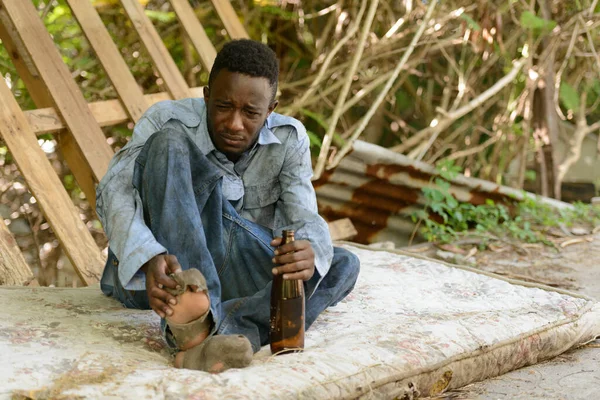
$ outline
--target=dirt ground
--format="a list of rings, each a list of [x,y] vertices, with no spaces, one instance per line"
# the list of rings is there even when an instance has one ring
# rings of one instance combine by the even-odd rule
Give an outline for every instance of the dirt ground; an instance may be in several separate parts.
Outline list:
[[[446,393],[436,399],[476,399],[480,400],[513,399],[557,399],[572,400],[600,398],[600,339],[596,341],[565,353],[553,359],[531,366],[523,368],[495,378],[469,385],[461,389]],[[543,245],[532,245],[520,250],[521,255],[513,248],[500,249],[496,252],[488,250],[474,254],[472,258],[478,268],[515,279],[527,280],[565,289],[589,296],[600,300],[600,232],[583,236],[574,236],[556,237],[557,250]],[[439,258],[439,250],[429,250],[428,253],[438,253]]]

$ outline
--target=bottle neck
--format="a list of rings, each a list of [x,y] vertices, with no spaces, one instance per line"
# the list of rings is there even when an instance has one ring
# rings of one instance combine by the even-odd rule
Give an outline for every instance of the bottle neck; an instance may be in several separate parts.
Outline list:
[[[293,242],[295,239],[293,230],[284,230],[282,233],[282,245],[285,244]]]

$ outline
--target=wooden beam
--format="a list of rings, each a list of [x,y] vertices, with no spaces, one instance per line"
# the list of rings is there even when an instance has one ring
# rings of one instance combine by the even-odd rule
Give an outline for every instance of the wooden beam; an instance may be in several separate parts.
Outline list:
[[[113,153],[102,131],[94,119],[81,92],[73,80],[69,71],[38,15],[36,9],[30,1],[14,0],[0,0],[0,5],[7,15],[13,25],[19,27],[18,31],[19,37],[43,81],[48,89],[53,101],[73,136],[74,147],[83,155],[78,159],[87,165],[96,182],[100,180],[106,172],[108,165]],[[83,166],[80,165],[70,165],[72,171]]]
[[[54,102],[42,78],[11,20],[5,10],[0,8],[0,37],[11,58],[19,76],[24,82],[35,104],[40,108],[55,107]],[[71,171],[91,205],[95,206],[95,179],[90,167],[78,148],[70,132],[64,131],[57,136],[58,148],[62,156],[70,167]],[[56,115],[56,119],[60,120],[60,116]],[[64,126],[62,119],[60,123]]]
[[[13,236],[5,224],[4,219],[0,217],[0,285],[24,285],[33,280],[33,273],[27,264]]]
[[[40,148],[35,135],[31,130],[23,113],[11,92],[4,82],[0,82],[0,133],[20,170],[31,192],[36,199],[63,248],[84,284],[89,285],[98,281],[104,262],[100,252],[90,233],[81,219],[77,210],[54,171],[44,152]]]
[[[143,6],[139,2],[139,0],[120,0],[133,25],[140,37],[162,79],[163,79],[168,90],[175,99],[179,99],[186,98],[191,96],[188,86],[178,68],[154,27],[149,19],[145,14]]]
[[[80,26],[95,52],[97,57],[105,69],[127,112],[133,121],[137,122],[148,107],[145,101],[143,93],[138,85],[119,51],[105,27],[97,12],[91,2],[78,0],[67,0],[73,14],[78,21]]]
[[[27,52],[23,43],[20,39],[16,29],[5,10],[0,8],[0,38],[12,61],[20,77],[25,84],[31,97],[38,108],[53,106],[52,98]]]
[[[199,55],[203,66],[206,70],[210,72],[216,55],[216,51],[201,24],[196,17],[193,9],[190,5],[188,0],[169,0],[178,17],[180,22]]]
[[[328,226],[332,240],[345,240],[350,239],[357,235],[358,232],[349,218],[345,218],[337,220],[330,222],[328,222]]]
[[[120,101],[116,100],[107,100],[87,104],[98,125],[102,127],[111,126],[130,121],[128,114]],[[24,111],[26,117],[32,130],[39,136],[48,133],[58,132],[67,128],[54,108],[41,108],[43,109],[30,110]],[[172,100],[171,95],[166,92],[162,92],[143,96],[148,106],[164,100]],[[203,87],[190,88],[192,97],[203,97]]]
[[[229,0],[211,0],[230,37],[233,39],[249,39],[249,36],[239,19]]]
[[[96,184],[99,182],[98,177],[93,171],[78,145],[73,135],[68,130],[64,130],[55,135],[59,150],[69,167],[71,172],[85,196],[95,214],[96,198]]]

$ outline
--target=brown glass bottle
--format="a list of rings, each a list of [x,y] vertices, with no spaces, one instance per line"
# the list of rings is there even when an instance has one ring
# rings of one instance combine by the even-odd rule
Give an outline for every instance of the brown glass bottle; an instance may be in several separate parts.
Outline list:
[[[304,347],[305,317],[305,299],[304,288],[302,280],[284,280],[282,275],[275,275],[273,281],[271,293],[270,314],[270,349],[273,354],[283,354],[302,351]],[[281,245],[294,241],[294,230],[284,230],[282,234],[283,238]]]

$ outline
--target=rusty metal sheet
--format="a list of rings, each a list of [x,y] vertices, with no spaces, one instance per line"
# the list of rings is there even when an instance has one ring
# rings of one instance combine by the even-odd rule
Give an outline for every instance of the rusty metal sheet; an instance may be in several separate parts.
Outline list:
[[[384,241],[392,241],[398,246],[406,245],[414,228],[411,216],[416,210],[424,207],[425,199],[422,193],[422,188],[435,186],[433,179],[439,176],[433,166],[414,160],[385,148],[362,141],[356,141],[352,152],[334,169],[325,172],[320,179],[313,182],[317,195],[321,215],[330,221],[342,218],[350,218],[359,233],[352,241],[365,244]],[[458,200],[476,205],[484,204],[487,198],[498,202],[506,202],[511,198],[521,200],[526,196],[535,196],[525,192],[484,180],[458,175],[451,183],[450,193]],[[569,207],[568,203],[542,197],[543,202],[559,208]]]

